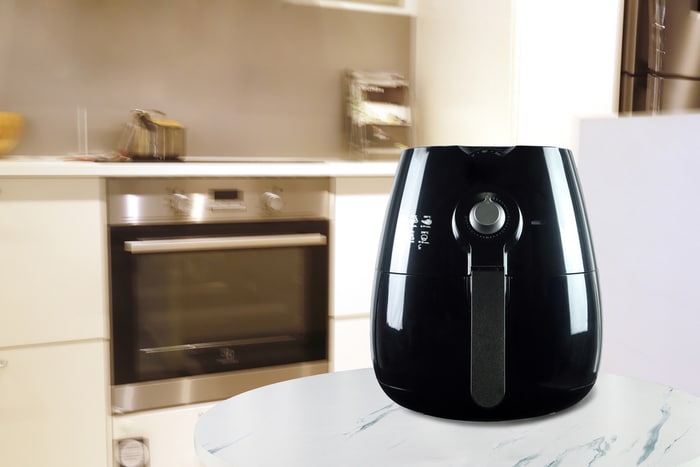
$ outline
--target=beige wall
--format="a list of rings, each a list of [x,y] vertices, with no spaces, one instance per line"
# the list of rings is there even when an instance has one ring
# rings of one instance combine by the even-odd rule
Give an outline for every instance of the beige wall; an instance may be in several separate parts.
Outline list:
[[[409,75],[411,22],[408,17],[341,11],[291,5],[277,0],[0,0],[0,109],[21,112],[27,117],[27,132],[14,153],[62,155],[78,151],[78,108],[87,109],[89,152],[109,151],[117,145],[122,125],[130,116],[130,108],[158,108],[188,127],[188,154],[208,156],[254,156],[337,157],[345,148],[342,123],[342,71],[347,68],[365,70],[391,70]]]
[[[579,120],[584,117],[610,115],[616,111],[619,68],[622,0],[495,0],[487,2],[476,0],[436,0],[419,2],[416,22],[415,47],[416,76],[414,81],[417,145],[459,144],[464,145],[503,145],[520,144],[565,146],[576,151]]]
[[[415,95],[417,143],[421,145],[498,145],[511,143],[514,129],[512,80],[514,73],[512,38],[513,24],[511,0],[500,0],[485,2],[478,0],[419,1],[415,38]]]

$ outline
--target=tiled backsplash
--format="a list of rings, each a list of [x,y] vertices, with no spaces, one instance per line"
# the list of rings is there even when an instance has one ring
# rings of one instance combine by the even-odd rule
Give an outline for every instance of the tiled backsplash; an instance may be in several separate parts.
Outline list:
[[[394,71],[409,75],[411,56],[411,19],[407,17],[333,10],[292,5],[276,0],[0,0],[0,110],[20,112],[28,119],[25,134],[15,154],[69,155],[79,151],[80,110],[85,109],[89,152],[102,152],[114,149],[132,108],[158,108],[187,127],[187,151],[189,155],[214,156],[336,157],[344,151],[342,74],[345,69]]]

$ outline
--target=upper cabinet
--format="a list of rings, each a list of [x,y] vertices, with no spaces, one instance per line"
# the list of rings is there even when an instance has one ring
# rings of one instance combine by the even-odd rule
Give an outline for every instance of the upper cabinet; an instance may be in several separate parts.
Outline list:
[[[417,8],[417,0],[283,0],[287,3],[337,9],[368,12],[370,13],[391,14],[415,16]]]

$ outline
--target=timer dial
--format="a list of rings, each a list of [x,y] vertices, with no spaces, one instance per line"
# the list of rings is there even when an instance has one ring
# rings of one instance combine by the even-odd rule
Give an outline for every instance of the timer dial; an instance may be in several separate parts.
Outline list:
[[[475,204],[471,209],[469,213],[469,222],[472,228],[477,232],[484,235],[492,235],[497,233],[502,229],[505,224],[506,218],[506,214],[504,209],[499,203],[492,199],[492,195],[487,195],[483,200]]]

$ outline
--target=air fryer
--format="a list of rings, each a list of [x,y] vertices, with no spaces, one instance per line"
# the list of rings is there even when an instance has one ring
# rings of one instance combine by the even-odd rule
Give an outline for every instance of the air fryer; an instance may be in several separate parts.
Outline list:
[[[371,322],[373,367],[380,386],[391,399],[407,408],[434,416],[464,420],[505,420],[536,416],[560,411],[580,401],[593,387],[597,375],[601,345],[601,315],[596,266],[580,187],[571,151],[554,147],[476,147],[447,146],[406,149],[401,156],[386,216],[377,265]]]

